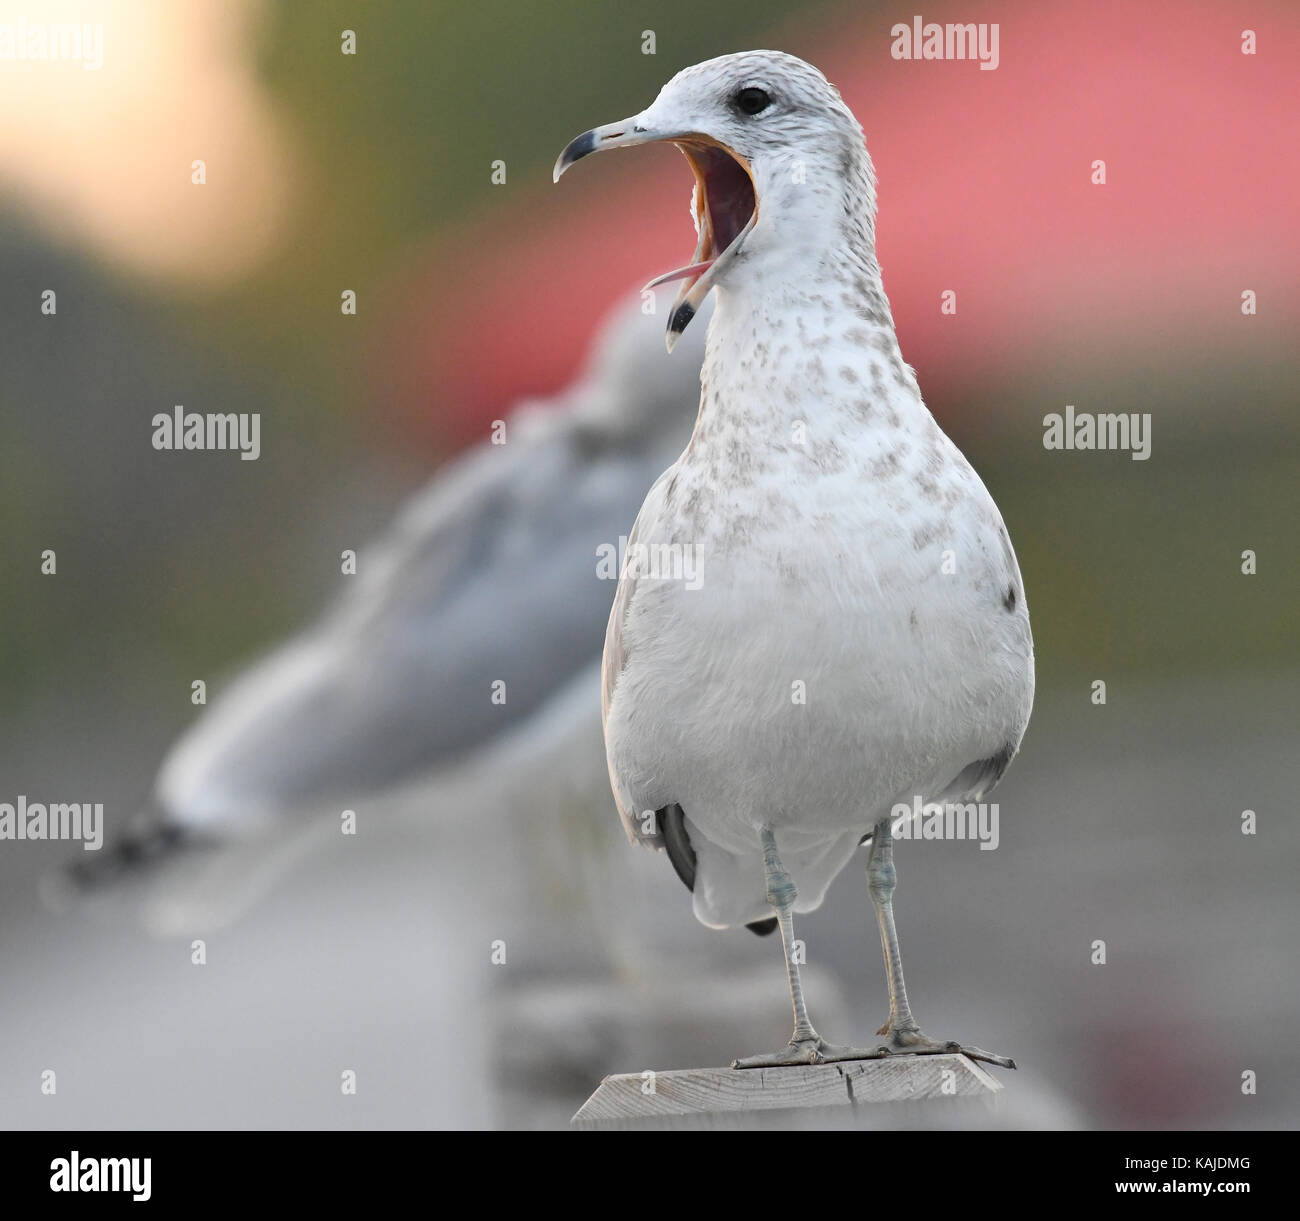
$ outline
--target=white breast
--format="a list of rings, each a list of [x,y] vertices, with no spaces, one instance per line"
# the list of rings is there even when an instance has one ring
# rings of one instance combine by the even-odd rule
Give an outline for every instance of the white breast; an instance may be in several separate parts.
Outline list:
[[[1032,646],[1020,575],[1000,515],[985,487],[920,403],[910,369],[859,342],[829,340],[768,350],[765,360],[734,337],[711,346],[701,419],[691,446],[653,488],[637,521],[637,542],[693,549],[697,589],[671,575],[638,579],[629,597],[619,645],[624,660],[606,717],[607,751],[620,805],[637,812],[680,803],[699,859],[695,910],[707,923],[726,924],[766,915],[758,850],[758,828],[774,825],[804,910],[815,907],[856,843],[896,801],[936,795],[967,765],[1018,744],[1029,714],[1033,688]]]

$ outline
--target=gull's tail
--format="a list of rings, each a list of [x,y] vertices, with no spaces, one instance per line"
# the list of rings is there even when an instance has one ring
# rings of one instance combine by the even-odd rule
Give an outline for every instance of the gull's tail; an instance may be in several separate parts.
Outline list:
[[[164,936],[210,931],[232,923],[260,898],[314,843],[309,827],[299,826],[246,839],[224,837],[183,825],[158,810],[148,810],[120,839],[44,878],[41,896],[54,911],[131,909],[150,932]]]
[[[171,820],[160,810],[151,807],[137,815],[130,829],[114,842],[96,851],[79,853],[74,861],[42,880],[41,895],[50,908],[59,912],[92,904],[130,900],[142,894],[160,878],[166,876],[177,864],[216,846],[215,841]]]
[[[117,888],[147,881],[188,852],[214,846],[213,842],[177,824],[159,820],[129,832],[115,843],[94,853],[85,853],[58,876],[66,886],[68,896],[78,900],[89,899]]]

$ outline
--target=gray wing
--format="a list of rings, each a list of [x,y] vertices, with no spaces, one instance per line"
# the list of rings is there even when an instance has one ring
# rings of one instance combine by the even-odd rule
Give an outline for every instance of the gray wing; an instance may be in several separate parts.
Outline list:
[[[936,800],[943,802],[956,802],[979,801],[996,786],[1009,767],[1018,749],[1018,742],[1008,744],[992,756],[971,763],[960,772]]]
[[[635,592],[636,581],[630,577],[620,576],[613,604],[608,619],[602,663],[602,724],[606,723],[615,687],[625,668],[627,659],[623,635],[629,608]],[[642,842],[657,847],[663,846],[663,839],[656,822],[647,834],[628,801],[617,776],[613,772],[611,766],[611,785],[617,809],[629,842]],[[636,543],[640,520],[639,516],[628,535],[629,549]]]
[[[613,591],[597,574],[598,548],[624,533],[662,460],[654,454],[616,449],[593,454],[582,430],[566,429],[532,444],[483,445],[420,493],[387,536],[359,552],[356,582],[317,626],[277,650],[240,677],[177,744],[159,776],[158,798],[173,819],[201,826],[383,789],[459,758],[529,719],[567,681],[592,664]],[[505,704],[490,699],[495,680],[505,682]]]
[[[602,723],[606,723],[617,684],[627,666],[629,655],[625,634],[628,615],[636,595],[638,583],[634,577],[621,575],[607,626],[602,664]],[[629,841],[659,848],[664,846],[664,837],[656,819],[646,823],[639,816],[642,812],[636,808],[623,784],[611,765],[610,778],[616,806]],[[637,543],[647,508],[655,503],[662,488],[673,477],[675,468],[670,468],[661,474],[650,489],[628,536],[629,553]]]

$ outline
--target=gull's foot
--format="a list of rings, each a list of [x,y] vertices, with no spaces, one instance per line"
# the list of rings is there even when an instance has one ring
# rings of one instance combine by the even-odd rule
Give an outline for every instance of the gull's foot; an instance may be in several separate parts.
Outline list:
[[[885,1038],[883,1044],[867,1049],[828,1043],[818,1035],[802,1039],[792,1039],[789,1045],[781,1051],[735,1059],[730,1066],[734,1069],[748,1069],[888,1058],[892,1056],[961,1054],[972,1060],[988,1062],[1010,1070],[1018,1067],[1013,1059],[951,1041],[934,1040],[928,1037],[916,1026],[892,1029],[887,1022],[877,1033]]]
[[[731,1067],[735,1069],[743,1069],[814,1064],[851,1060],[878,1058],[891,1053],[884,1049],[871,1050],[831,1044],[818,1036],[804,1039],[792,1040],[785,1050],[733,1060]]]
[[[972,1060],[988,1062],[1009,1069],[1016,1069],[1017,1065],[1013,1059],[988,1052],[978,1048],[962,1045],[956,1042],[931,1039],[915,1026],[904,1028],[892,1028],[888,1022],[876,1032],[885,1038],[885,1042],[879,1050],[882,1055],[916,1055],[961,1054]]]

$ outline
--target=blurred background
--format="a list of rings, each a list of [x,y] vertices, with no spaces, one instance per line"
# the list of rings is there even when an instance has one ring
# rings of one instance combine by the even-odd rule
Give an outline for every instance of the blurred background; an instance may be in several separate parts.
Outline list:
[[[271,0],[0,0],[0,22],[102,22],[103,65],[0,59],[0,331],[6,375],[0,382],[0,798],[103,801],[110,841],[145,801],[170,743],[204,711],[189,701],[197,677],[216,695],[241,664],[316,617],[341,590],[340,550],[364,546],[429,476],[523,400],[543,400],[573,383],[600,321],[631,289],[690,254],[689,175],[671,148],[600,160],[552,187],[549,167],[573,134],[640,110],[678,68],[727,51],[775,46],[821,66],[860,118],[879,174],[879,250],[903,348],[932,410],[993,491],[1018,549],[1037,642],[1039,698],[1022,753],[1000,788],[1001,848],[924,842],[900,847],[898,912],[917,1017],[927,1029],[1016,1056],[997,1124],[1057,1127],[1265,1127],[1297,1122],[1296,676],[1300,116],[1295,91],[1300,15],[1291,3],[929,4],[924,20],[999,22],[1000,66],[891,59],[891,26],[914,15],[896,4],[750,3],[276,3]],[[744,933],[705,930],[664,858],[623,847],[611,801],[587,780],[539,796],[532,777],[485,794],[469,782],[392,814],[376,795],[356,844],[323,843],[237,920],[208,937],[208,966],[191,966],[190,934],[150,938],[129,903],[81,914],[41,903],[40,877],[81,854],[76,845],[0,842],[0,963],[8,1000],[0,1043],[0,1124],[7,1126],[562,1126],[606,1073],[714,1064],[785,1041],[790,1019],[778,949]],[[885,981],[865,883],[854,866],[798,930],[810,948],[810,1004],[825,1034],[861,1041],[887,1013]],[[154,451],[151,418],[180,403],[189,410],[261,413],[262,456]],[[1043,416],[1077,410],[1151,413],[1152,457],[1043,449]],[[600,776],[598,715],[580,767]],[[40,573],[45,548],[58,552],[57,577]]]

